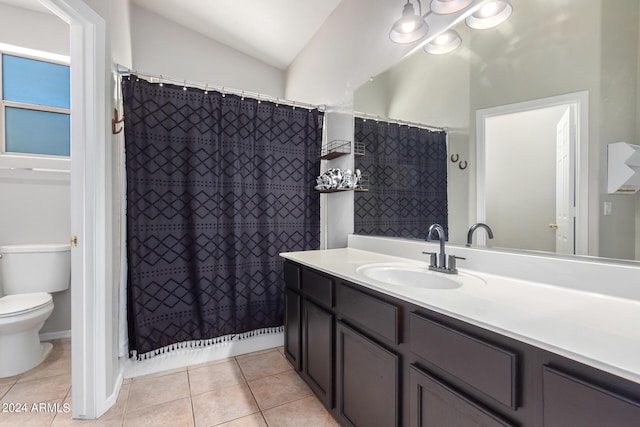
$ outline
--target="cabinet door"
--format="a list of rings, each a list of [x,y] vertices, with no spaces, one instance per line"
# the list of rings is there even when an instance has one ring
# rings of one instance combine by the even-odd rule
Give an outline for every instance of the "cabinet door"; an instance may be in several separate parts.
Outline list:
[[[410,409],[411,427],[514,427],[514,425],[500,418],[489,410],[470,400],[414,366],[411,366],[410,377]]]
[[[338,410],[341,424],[359,427],[389,427],[398,426],[399,402],[399,357],[365,337],[341,322],[337,322],[337,354]]]
[[[544,423],[545,427],[560,427],[569,426],[592,427],[636,427],[640,425],[640,403],[619,395],[611,391],[559,371],[545,365],[543,369]]]
[[[301,296],[290,289],[285,288],[285,315],[284,346],[285,356],[298,372],[301,370],[302,362],[300,355],[301,351]]]
[[[333,315],[306,298],[303,303],[303,332],[302,336],[303,344],[303,378],[327,408],[333,408],[333,379],[334,375],[333,366],[334,355],[333,346],[334,339],[333,332]]]

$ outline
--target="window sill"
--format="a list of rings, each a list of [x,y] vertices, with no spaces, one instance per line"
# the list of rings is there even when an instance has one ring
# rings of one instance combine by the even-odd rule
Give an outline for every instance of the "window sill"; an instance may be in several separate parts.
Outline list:
[[[7,172],[22,171],[33,173],[55,173],[56,175],[69,176],[70,170],[70,158],[60,158],[4,154],[0,154],[0,171],[4,176]]]

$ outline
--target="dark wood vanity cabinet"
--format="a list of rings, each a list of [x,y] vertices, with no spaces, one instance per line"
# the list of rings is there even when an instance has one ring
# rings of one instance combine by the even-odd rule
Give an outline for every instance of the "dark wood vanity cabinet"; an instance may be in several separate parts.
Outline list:
[[[284,352],[286,356],[312,390],[329,410],[334,407],[334,365],[335,357],[334,316],[332,311],[334,290],[334,281],[329,277],[291,263],[285,263],[285,331]]]
[[[640,385],[575,361],[413,304],[287,261],[285,265],[286,290],[285,354],[338,422],[343,426],[380,427],[635,427],[640,426]]]

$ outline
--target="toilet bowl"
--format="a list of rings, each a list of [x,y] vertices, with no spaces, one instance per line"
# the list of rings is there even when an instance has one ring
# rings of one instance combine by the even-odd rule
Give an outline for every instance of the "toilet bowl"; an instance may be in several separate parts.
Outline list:
[[[70,245],[18,245],[0,246],[0,267],[4,296],[0,297],[0,378],[13,376],[32,369],[45,360],[53,346],[49,343],[40,343],[39,332],[55,307],[50,292],[58,292],[69,288],[70,280]]]
[[[41,292],[27,294],[11,295],[0,298],[0,378],[13,376],[33,368],[45,360],[52,348],[51,343],[40,343],[39,332],[47,318],[51,315],[54,305],[50,294]]]

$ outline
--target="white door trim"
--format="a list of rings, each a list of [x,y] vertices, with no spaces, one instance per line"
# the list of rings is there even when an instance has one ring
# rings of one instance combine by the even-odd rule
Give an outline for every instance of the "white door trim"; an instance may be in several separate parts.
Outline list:
[[[50,10],[70,25],[71,101],[71,234],[78,237],[78,246],[72,249],[72,279],[71,283],[72,327],[72,416],[76,418],[95,419],[107,410],[106,382],[107,364],[105,327],[106,323],[106,207],[106,95],[106,24],[103,18],[81,0],[39,0]]]
[[[588,161],[589,133],[589,95],[588,90],[572,93],[483,109],[476,110],[476,138],[477,142],[476,155],[476,214],[477,222],[485,222],[486,218],[485,208],[486,204],[485,191],[485,142],[486,120],[492,117],[562,105],[575,105],[577,118],[576,129],[577,144],[576,148],[575,177],[576,193],[576,227],[575,234],[576,254],[583,255],[589,255],[589,227],[588,216],[589,212],[588,199],[589,190]],[[478,235],[478,243],[482,244],[483,234]]]

